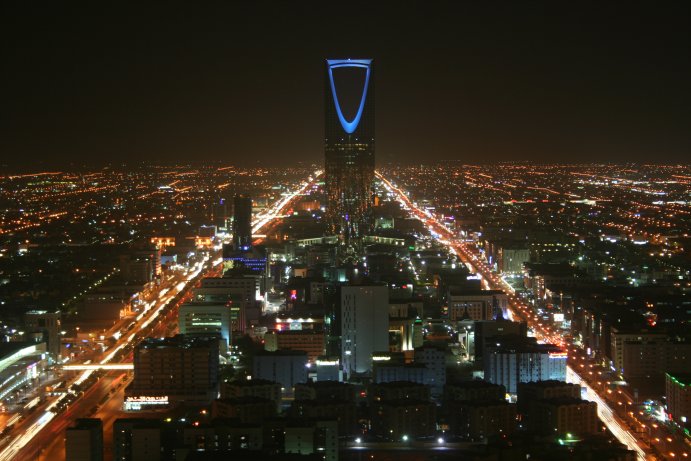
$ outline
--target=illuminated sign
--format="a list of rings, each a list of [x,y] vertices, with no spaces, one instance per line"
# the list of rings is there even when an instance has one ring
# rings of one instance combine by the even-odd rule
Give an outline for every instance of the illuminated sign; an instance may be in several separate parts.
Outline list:
[[[567,357],[567,353],[565,352],[556,352],[552,353],[549,353],[549,358],[552,359],[566,359]]]
[[[168,396],[129,396],[124,400],[127,402],[134,402],[152,404],[161,404],[165,403],[165,404],[169,403]]]
[[[557,313],[553,314],[553,320],[556,322],[563,322],[564,320],[564,314],[562,313]]]
[[[125,398],[124,405],[124,409],[127,411],[133,411],[140,410],[146,407],[155,406],[166,406],[169,404],[169,400],[168,396],[129,396]]]
[[[342,126],[346,133],[351,134],[356,130],[362,115],[366,99],[371,71],[371,59],[347,59],[343,60],[327,60],[329,81],[338,118]],[[344,116],[341,109],[337,94],[333,77],[333,68],[351,67],[362,68],[366,70],[365,82],[359,106],[356,114],[353,120],[347,121]]]
[[[375,361],[387,361],[391,360],[391,357],[389,356],[372,356],[372,360]]]

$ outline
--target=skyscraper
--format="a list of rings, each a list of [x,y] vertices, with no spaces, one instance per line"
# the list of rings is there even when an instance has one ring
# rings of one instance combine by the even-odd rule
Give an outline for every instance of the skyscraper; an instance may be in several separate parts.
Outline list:
[[[233,229],[233,243],[235,251],[248,250],[252,243],[252,227],[251,223],[252,215],[252,202],[251,198],[243,195],[236,195],[234,198],[234,209],[233,213],[234,217],[232,231]]]
[[[388,351],[389,345],[389,337],[388,288],[384,286],[364,285],[360,286],[341,286],[340,309],[341,337],[341,361],[343,368],[349,379],[355,374],[371,372],[372,368],[372,352]]]
[[[371,219],[372,183],[374,178],[375,152],[374,119],[374,83],[371,59],[326,60],[325,107],[325,181],[328,204],[327,214],[332,232],[340,235],[347,242],[367,234],[371,227]]]

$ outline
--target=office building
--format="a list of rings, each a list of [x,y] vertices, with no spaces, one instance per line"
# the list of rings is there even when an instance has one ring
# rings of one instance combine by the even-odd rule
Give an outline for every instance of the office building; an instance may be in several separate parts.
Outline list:
[[[691,421],[691,375],[687,373],[666,373],[665,377],[665,381],[667,404],[667,412],[670,418],[679,424],[683,427],[687,427]]]
[[[449,320],[454,321],[469,318],[476,321],[489,320],[500,317],[502,317],[508,306],[508,296],[502,290],[491,290],[461,289],[453,286],[447,291],[448,312]]]
[[[374,177],[375,151],[374,112],[374,79],[371,59],[340,59],[326,61],[325,104],[325,183],[327,198],[327,216],[332,232],[341,236],[346,241],[359,238],[367,234],[372,228],[371,206],[373,194],[372,185]]]
[[[211,336],[218,335],[222,340],[222,345],[221,352],[225,352],[230,343],[231,339],[230,325],[231,323],[231,312],[230,307],[224,304],[191,302],[181,305],[178,312],[178,319],[179,333],[184,335]]]
[[[252,246],[252,201],[250,197],[237,194],[234,198],[233,224],[232,228],[233,232],[233,246],[236,251],[246,251]]]
[[[148,338],[141,342],[134,353],[134,379],[126,389],[125,408],[135,410],[147,407],[159,407],[183,402],[189,404],[208,404],[218,396],[219,348],[218,337],[203,337],[179,335],[162,339]]]
[[[160,420],[134,418],[116,419],[113,425],[113,457],[114,461],[161,461],[161,446],[162,442],[161,438],[162,424]]]
[[[27,333],[36,332],[42,334],[42,341],[46,343],[46,352],[50,353],[53,359],[57,359],[60,355],[61,341],[60,333],[62,329],[61,324],[61,314],[59,311],[53,312],[49,312],[42,310],[32,310],[25,313],[24,318],[24,322]]]
[[[280,384],[284,393],[292,395],[294,386],[307,380],[307,354],[302,351],[280,350],[274,352],[262,351],[256,354],[253,361],[253,378],[256,378],[276,382]]]
[[[337,357],[322,356],[317,358],[316,363],[317,381],[343,381],[343,373],[340,366],[340,359]]]
[[[288,330],[286,331],[277,331],[269,333],[264,336],[265,346],[265,350],[269,351],[282,350],[295,350],[307,352],[309,362],[314,363],[318,357],[323,355],[325,351],[325,336],[323,331],[319,330]]]
[[[388,290],[386,286],[366,286],[341,286],[340,307],[341,333],[341,361],[344,371],[349,378],[355,374],[367,373],[372,371],[372,354],[376,351],[387,351],[389,346],[388,341],[389,322],[388,307]]]
[[[427,370],[427,380],[425,384],[430,386],[434,395],[440,395],[446,383],[446,351],[444,348],[430,345],[431,346],[425,346],[415,349],[414,358],[414,363],[425,366]]]
[[[496,345],[497,340],[507,336],[516,338],[521,337],[527,337],[528,328],[526,322],[514,322],[502,319],[497,320],[475,321],[473,325],[474,336],[473,338],[474,354],[476,359],[481,359],[486,345],[494,342]]]
[[[65,432],[65,457],[66,461],[102,461],[104,456],[103,449],[103,427],[100,419],[88,418],[77,419],[74,426],[68,428]]]
[[[508,393],[516,393],[519,384],[533,381],[556,380],[565,381],[566,373],[566,362],[567,354],[556,346],[548,344],[539,344],[523,341],[512,343],[509,341],[488,346],[483,358],[484,370],[484,379],[492,383],[504,385]]]

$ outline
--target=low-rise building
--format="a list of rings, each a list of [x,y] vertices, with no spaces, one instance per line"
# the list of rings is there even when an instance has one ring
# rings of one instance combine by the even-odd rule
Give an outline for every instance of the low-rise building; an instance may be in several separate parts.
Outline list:
[[[300,383],[295,386],[295,400],[316,400],[331,399],[351,402],[355,402],[355,387],[351,384],[334,381],[309,381],[305,383]]]
[[[518,412],[524,413],[528,412],[532,403],[539,400],[559,398],[563,397],[577,399],[581,397],[581,389],[579,385],[555,380],[545,380],[518,384],[517,395]]]
[[[414,438],[434,435],[436,431],[436,405],[430,401],[411,399],[400,399],[398,400],[387,400],[376,403],[372,407],[372,428],[375,433],[383,437],[399,441],[407,437]]]
[[[291,406],[289,413],[291,417],[298,419],[333,420],[338,421],[338,433],[343,436],[348,435],[355,434],[357,430],[356,422],[357,410],[355,402],[337,399],[319,399],[317,400],[294,400]]]
[[[307,380],[307,354],[302,351],[278,350],[273,352],[263,351],[255,355],[253,362],[253,378],[257,378],[277,382],[281,385],[283,392],[292,395],[294,386]]]
[[[506,390],[504,386],[481,380],[473,380],[471,381],[460,382],[446,385],[444,389],[444,401],[486,401],[503,400],[506,394]]]
[[[264,398],[274,401],[277,406],[280,402],[282,397],[281,388],[281,384],[273,381],[256,378],[249,380],[241,380],[222,383],[220,395],[222,399],[230,399],[248,396]]]
[[[539,400],[532,403],[528,418],[528,427],[531,432],[541,435],[562,435],[571,434],[579,436],[591,435],[597,433],[599,429],[599,421],[597,415],[597,403],[569,397]]]
[[[430,391],[428,387],[423,384],[407,381],[394,381],[396,382],[378,383],[370,384],[368,391],[369,399],[372,404],[381,401],[409,399],[427,401],[430,397]]]
[[[228,399],[218,399],[213,401],[211,408],[211,414],[212,418],[237,418],[242,424],[260,424],[266,419],[276,417],[277,409],[275,402],[269,399],[251,396],[245,396]]]
[[[485,439],[489,437],[503,434],[510,435],[515,431],[517,410],[515,404],[502,400],[477,400],[469,401],[451,401],[446,404],[449,414],[448,419],[451,432],[455,435],[470,440]]]

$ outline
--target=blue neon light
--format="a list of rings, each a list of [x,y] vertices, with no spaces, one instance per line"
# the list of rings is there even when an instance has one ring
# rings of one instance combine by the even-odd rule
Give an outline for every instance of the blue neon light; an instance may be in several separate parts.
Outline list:
[[[327,60],[330,85],[338,117],[341,124],[346,133],[351,134],[356,130],[361,118],[366,99],[371,69],[371,59],[347,59],[343,60]],[[353,120],[349,122],[345,118],[341,110],[336,91],[334,82],[332,69],[342,67],[357,67],[366,69],[366,75],[364,88],[358,110]]]

